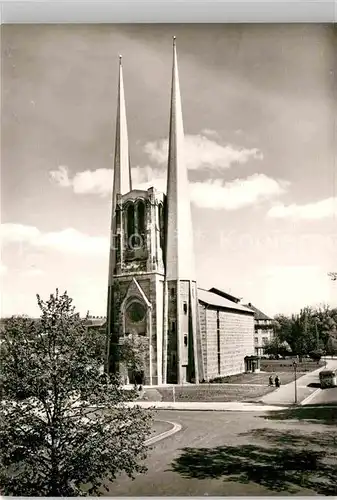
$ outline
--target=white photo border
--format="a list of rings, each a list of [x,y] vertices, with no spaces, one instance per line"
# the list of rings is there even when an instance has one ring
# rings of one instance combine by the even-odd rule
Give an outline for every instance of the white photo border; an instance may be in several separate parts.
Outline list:
[[[0,4],[1,8],[1,23],[11,24],[26,23],[146,23],[332,23],[336,21],[337,5],[336,0],[230,0],[105,0],[90,1],[72,0],[20,0],[1,0]]]

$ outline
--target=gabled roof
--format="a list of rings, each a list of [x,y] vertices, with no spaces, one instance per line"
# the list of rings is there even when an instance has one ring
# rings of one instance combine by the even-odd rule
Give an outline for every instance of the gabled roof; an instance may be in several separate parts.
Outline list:
[[[236,303],[239,303],[241,299],[232,295],[217,288],[213,287],[209,290],[209,291],[229,300]]]
[[[198,288],[198,300],[203,303],[209,305],[220,308],[229,309],[240,312],[245,313],[253,314],[253,311],[251,309],[241,305],[217,294],[205,289]]]
[[[250,303],[249,303],[244,306],[254,311],[254,316],[256,320],[272,320],[272,318],[271,318],[261,311],[254,306]]]

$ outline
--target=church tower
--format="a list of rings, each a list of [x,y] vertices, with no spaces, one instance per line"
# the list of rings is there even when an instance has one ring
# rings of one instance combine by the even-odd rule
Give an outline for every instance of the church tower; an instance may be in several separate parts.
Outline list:
[[[198,311],[198,305],[191,211],[188,178],[184,155],[184,132],[175,36],[173,42],[173,59],[171,93],[167,183],[167,192],[165,226],[166,235],[165,242],[165,288],[166,292],[165,311],[165,325],[163,347],[164,356],[163,369],[164,382],[173,383],[193,382],[198,383],[200,378],[199,367],[199,362],[201,350],[199,330]]]
[[[173,43],[173,58],[167,184],[167,196],[152,187],[146,190],[132,189],[130,161],[121,57],[119,65],[118,100],[117,112],[111,224],[107,319],[107,371],[121,374],[125,382],[133,382],[131,373],[119,357],[120,347],[130,335],[142,340],[146,353],[143,383],[147,385],[158,385],[168,383],[199,382],[203,378],[198,304],[188,177],[184,157],[184,134],[175,37]]]
[[[116,130],[113,195],[112,204],[107,319],[107,336],[108,342],[107,371],[120,373],[126,382],[132,382],[133,375],[119,360],[119,347],[129,335],[140,337],[146,350],[146,366],[144,374],[144,383],[149,385],[162,383],[162,345],[164,290],[164,264],[163,257],[164,235],[164,194],[157,191],[152,187],[146,190],[132,189],[125,102],[121,59],[120,57]]]

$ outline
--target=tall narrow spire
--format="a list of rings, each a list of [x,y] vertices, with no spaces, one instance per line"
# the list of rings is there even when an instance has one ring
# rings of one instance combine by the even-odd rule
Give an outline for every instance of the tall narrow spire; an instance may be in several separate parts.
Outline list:
[[[122,57],[120,54],[119,59],[119,69],[118,92],[116,127],[115,147],[114,166],[113,198],[113,209],[115,208],[116,198],[116,194],[124,194],[132,190],[131,179],[131,173],[129,157],[129,150],[127,124],[124,87],[122,61]]]
[[[114,358],[118,336],[115,330],[114,299],[114,282],[113,277],[115,273],[117,250],[120,245],[120,235],[117,234],[117,196],[125,194],[132,190],[127,125],[123,76],[122,61],[122,56],[119,56],[119,69],[118,86],[117,107],[116,126],[115,145],[114,166],[113,183],[112,204],[111,221],[110,242],[109,263],[108,286],[107,309],[107,355],[105,368],[108,373],[111,368],[110,364]],[[111,348],[114,353],[111,358]]]
[[[168,173],[167,180],[167,228],[166,251],[166,274],[167,280],[195,280],[195,275],[192,222],[191,214],[188,177],[184,154],[184,133],[179,79],[177,59],[176,42],[176,38],[173,36],[173,57],[170,118],[169,139]]]
[[[115,145],[114,164],[113,187],[112,201],[111,224],[110,249],[109,270],[109,284],[111,283],[116,261],[116,250],[117,240],[116,229],[116,221],[117,195],[124,195],[132,190],[131,176],[127,124],[124,87],[122,61],[122,56],[119,56],[119,67],[118,88],[117,105],[116,126]]]

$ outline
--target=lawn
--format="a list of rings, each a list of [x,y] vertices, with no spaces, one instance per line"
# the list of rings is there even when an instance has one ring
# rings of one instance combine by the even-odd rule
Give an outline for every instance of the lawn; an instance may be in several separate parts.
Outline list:
[[[150,389],[146,389],[142,399],[155,401],[154,393],[157,401],[171,402],[175,401],[180,402],[195,402],[199,401],[208,402],[212,401],[213,402],[248,401],[253,401],[273,390],[273,388],[268,387],[268,385],[261,386],[257,385],[243,385],[237,386],[222,384],[199,384],[201,385],[178,386],[173,389],[173,387]]]
[[[286,360],[261,360],[261,373],[244,373],[223,377],[218,377],[208,383],[196,385],[175,386],[173,395],[173,387],[166,387],[146,388],[141,400],[149,401],[178,402],[229,402],[233,401],[244,402],[253,402],[275,389],[275,387],[269,387],[269,377],[278,375],[283,386],[293,381],[295,376],[293,366],[293,360],[290,359]],[[297,364],[297,378],[324,365],[324,362],[317,363],[309,360]]]
[[[277,374],[280,378],[282,385],[288,384],[294,380],[294,372],[282,372],[281,370],[277,371],[274,371],[258,373],[246,373],[215,379],[211,384],[237,384],[260,385],[264,385],[268,386],[270,374],[275,378]],[[306,373],[305,372],[297,372],[297,379]]]
[[[293,364],[294,360],[292,359],[278,360],[271,360],[261,360],[261,371],[270,372],[293,372],[294,368]],[[325,366],[325,362],[321,361],[318,363],[309,359],[305,359],[301,362],[296,361],[297,365],[297,372],[301,372],[303,373],[312,371],[324,366]]]

